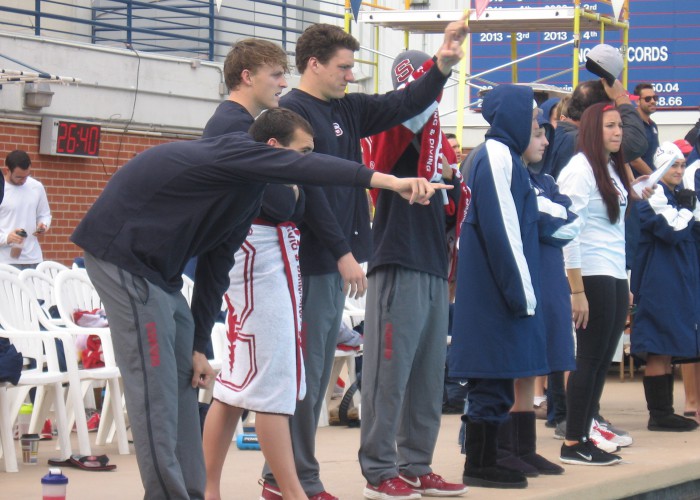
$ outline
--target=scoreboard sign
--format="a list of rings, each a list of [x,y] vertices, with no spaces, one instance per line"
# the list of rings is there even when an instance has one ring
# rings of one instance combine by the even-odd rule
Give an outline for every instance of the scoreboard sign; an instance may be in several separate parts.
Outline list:
[[[628,68],[628,89],[630,93],[639,82],[650,82],[660,97],[658,106],[667,110],[696,109],[700,101],[700,0],[630,0],[630,15],[629,46],[627,50]],[[475,74],[503,64],[510,60],[511,37],[516,36],[518,57],[524,57],[573,39],[573,32],[554,32],[472,33],[471,56],[471,73]],[[549,52],[518,64],[518,82],[532,82],[572,68],[573,45],[567,45],[557,50]],[[573,7],[573,1],[519,0],[491,0],[489,8]],[[580,43],[580,64],[585,63],[585,56],[592,47],[601,42],[601,31],[582,31]],[[559,76],[545,79],[541,82],[571,89],[572,75],[570,71]],[[511,68],[506,68],[483,76],[494,83],[511,82]],[[603,2],[582,2],[582,7],[607,15],[612,15],[612,6]],[[622,45],[622,32],[606,28],[603,41],[618,48]],[[578,81],[597,78],[582,67]],[[481,81],[475,81],[479,86],[488,85]],[[472,100],[476,97],[472,91]]]

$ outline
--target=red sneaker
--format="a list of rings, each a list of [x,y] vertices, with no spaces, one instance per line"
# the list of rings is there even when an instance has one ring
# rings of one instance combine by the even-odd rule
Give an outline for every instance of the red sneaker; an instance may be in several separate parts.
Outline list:
[[[409,485],[398,477],[394,477],[383,481],[377,486],[374,486],[369,483],[365,486],[364,493],[365,498],[375,500],[417,500],[421,498],[421,495],[408,486]]]
[[[332,495],[325,491],[322,492],[317,494],[311,497],[309,497],[309,500],[340,500],[336,497]]]
[[[451,483],[447,482],[440,476],[432,472],[418,477],[413,477],[402,475],[399,476],[402,481],[413,490],[425,495],[430,496],[444,497],[459,496],[463,495],[468,491],[468,487],[460,483]]]
[[[100,415],[98,412],[94,412],[87,421],[87,426],[88,432],[95,432],[98,430],[100,422]]]
[[[282,495],[278,487],[271,484],[271,483],[261,480],[259,482],[262,486],[262,492],[259,500],[282,500]]]

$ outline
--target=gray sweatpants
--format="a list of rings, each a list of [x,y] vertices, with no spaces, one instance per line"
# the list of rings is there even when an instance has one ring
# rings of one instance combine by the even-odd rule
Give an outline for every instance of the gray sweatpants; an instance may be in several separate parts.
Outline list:
[[[297,403],[294,415],[290,419],[290,424],[297,475],[306,494],[311,497],[325,490],[320,478],[320,468],[315,456],[315,439],[321,410],[335,355],[336,342],[344,308],[345,297],[342,292],[342,278],[338,272],[323,275],[305,276],[303,281],[302,339],[306,380],[306,397]],[[263,472],[265,480],[274,483],[274,479],[266,463]]]
[[[440,426],[448,323],[448,287],[445,279],[399,266],[384,266],[373,272],[368,279],[368,291],[366,305],[361,395],[361,443],[358,456],[363,475],[370,484],[377,486],[382,481],[401,474],[416,477],[432,472],[430,467]]]
[[[124,382],[126,404],[133,435],[138,465],[147,499],[203,499],[206,480],[198,411],[197,390],[191,387],[194,328],[193,318],[184,296],[179,292],[169,293],[138,276],[133,275],[116,266],[85,253],[85,260],[87,271],[101,298],[108,318],[117,362]]]

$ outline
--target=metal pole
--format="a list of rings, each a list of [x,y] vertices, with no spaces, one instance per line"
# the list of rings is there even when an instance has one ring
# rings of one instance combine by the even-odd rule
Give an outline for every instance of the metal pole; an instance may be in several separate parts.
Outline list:
[[[511,60],[513,61],[517,60],[518,55],[517,48],[517,33],[511,33]],[[511,68],[512,78],[512,83],[518,83],[518,68],[517,63],[514,63]]]
[[[41,34],[41,0],[35,0],[35,36],[40,36]]]
[[[374,93],[379,93],[379,52],[375,51],[373,54],[373,61],[375,77],[374,78]],[[379,47],[380,39],[380,27],[375,25],[375,46]]]
[[[351,18],[352,14],[350,0],[345,0],[344,19],[344,31],[349,34],[350,33],[351,23]]]
[[[409,31],[405,29],[404,34],[404,49],[407,50],[409,49]],[[410,0],[405,0],[404,3],[404,7],[406,11],[410,10],[411,2]]]
[[[127,45],[132,48],[132,30],[133,12],[133,8],[131,0],[128,0],[127,7],[127,18],[126,22],[127,36]]]
[[[466,54],[467,46],[471,35],[468,33],[462,45],[462,49],[465,53],[465,57],[463,57],[459,64],[458,86],[457,107],[459,112],[456,118],[456,134],[460,147],[463,143],[464,113],[464,104],[466,100],[466,87],[467,57],[471,56]],[[470,6],[471,0],[466,11],[467,15],[464,26],[469,27],[469,17],[471,13]],[[471,45],[468,46],[471,50]]]
[[[629,0],[626,0],[624,6],[624,18],[626,25],[623,29],[623,67],[622,84],[624,89],[627,90],[628,80],[628,68],[629,64],[628,59],[629,33]]]
[[[580,17],[581,13],[580,0],[574,0],[574,34],[573,65],[572,88],[577,88],[579,77],[579,63],[580,41]]]
[[[287,51],[287,21],[288,23],[287,14],[287,0],[284,0],[282,8],[282,19],[283,21],[281,38],[282,46],[283,50]]]
[[[210,0],[209,9],[209,32],[208,55],[208,60],[213,61],[214,59],[214,55],[215,21],[215,0]]]

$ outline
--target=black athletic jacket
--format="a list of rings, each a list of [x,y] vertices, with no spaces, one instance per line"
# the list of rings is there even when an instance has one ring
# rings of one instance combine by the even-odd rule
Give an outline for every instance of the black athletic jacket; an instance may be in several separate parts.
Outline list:
[[[182,285],[181,275],[189,259],[198,255],[192,310],[195,321],[194,350],[203,352],[229,282],[228,274],[234,262],[234,254],[245,239],[252,220],[258,215],[265,183],[338,184],[368,188],[373,172],[359,164],[315,153],[305,155],[255,142],[247,134],[235,133],[213,138],[164,144],[148,149],[131,160],[115,174],[71,236],[73,242],[97,257],[144,278],[171,293],[179,291]]]

